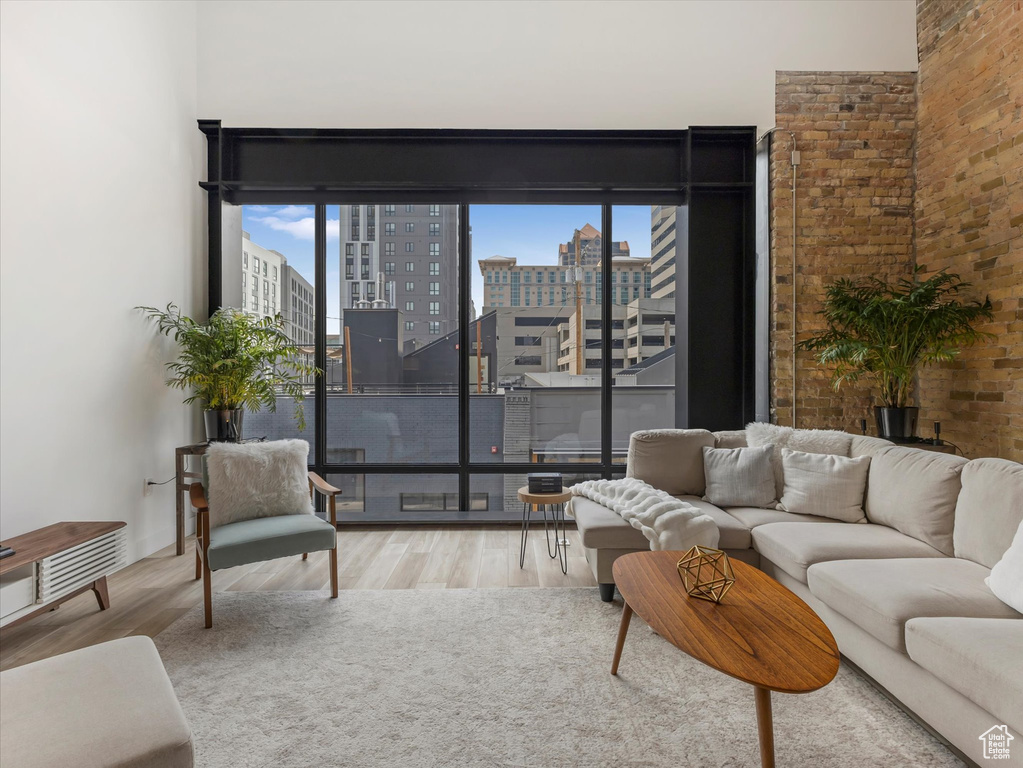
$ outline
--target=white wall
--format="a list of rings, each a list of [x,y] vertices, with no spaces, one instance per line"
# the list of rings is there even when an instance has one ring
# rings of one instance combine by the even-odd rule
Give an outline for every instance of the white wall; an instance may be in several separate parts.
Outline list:
[[[190,312],[205,312],[203,192],[196,185],[204,166],[204,143],[196,125],[196,6],[189,2],[4,2],[0,4],[0,448],[0,537],[5,538],[61,520],[127,520],[133,560],[174,541],[173,484],[160,487],[147,499],[142,494],[144,476],[165,480],[173,475],[173,448],[196,437],[197,415],[163,384],[162,364],[172,349],[131,307],[176,301]]]
[[[774,123],[774,71],[779,70],[916,70],[915,0],[691,0],[687,2],[524,0],[497,2],[318,2],[268,0],[256,3],[210,0],[199,4],[199,112],[203,118],[221,118],[227,126],[401,128],[679,129],[692,125],[758,125],[763,131]]]

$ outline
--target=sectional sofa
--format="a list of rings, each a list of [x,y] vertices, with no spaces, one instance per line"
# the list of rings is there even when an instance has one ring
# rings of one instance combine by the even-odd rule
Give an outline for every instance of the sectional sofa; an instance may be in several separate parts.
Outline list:
[[[899,446],[872,437],[852,436],[848,456],[871,456],[864,501],[865,522],[848,523],[818,516],[752,507],[719,508],[703,500],[703,447],[744,447],[744,431],[712,433],[702,430],[660,430],[632,435],[627,473],[689,502],[716,520],[720,533],[719,547],[735,558],[758,566],[807,602],[829,626],[844,656],[972,762],[986,763],[981,736],[995,725],[1006,725],[1014,738],[1013,745],[1023,758],[1023,616],[999,600],[985,584],[985,578],[1009,546],[1023,516],[1023,465],[999,459],[974,460]],[[574,497],[568,511],[578,524],[584,551],[605,600],[613,600],[612,562],[622,554],[650,549],[646,539],[611,510],[583,497]]]

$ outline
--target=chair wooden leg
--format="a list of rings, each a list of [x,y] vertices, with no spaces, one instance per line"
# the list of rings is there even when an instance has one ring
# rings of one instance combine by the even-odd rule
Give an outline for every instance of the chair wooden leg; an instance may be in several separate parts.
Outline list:
[[[331,597],[337,599],[339,586],[338,579],[338,552],[339,546],[337,543],[334,549],[328,552],[328,556],[330,571]]]
[[[195,554],[195,580],[199,580],[202,576],[202,563],[200,554],[197,547]]]
[[[213,623],[212,616],[212,573],[205,561],[203,564],[203,588],[205,628],[211,628]]]
[[[302,558],[303,562],[304,561],[308,560],[308,553],[303,553]]]

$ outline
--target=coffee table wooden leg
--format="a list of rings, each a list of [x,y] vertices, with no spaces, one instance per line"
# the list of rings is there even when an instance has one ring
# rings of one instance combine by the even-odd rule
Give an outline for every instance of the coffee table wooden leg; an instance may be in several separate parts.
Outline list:
[[[617,675],[617,672],[622,651],[633,611],[629,605],[625,602],[624,606],[611,669],[611,675]]]
[[[754,686],[760,751],[762,768],[775,768],[774,752],[773,723],[771,704],[771,693],[769,689]]]

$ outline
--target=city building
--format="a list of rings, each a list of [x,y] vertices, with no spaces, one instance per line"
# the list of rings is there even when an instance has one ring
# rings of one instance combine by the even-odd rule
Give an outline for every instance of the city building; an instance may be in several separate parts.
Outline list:
[[[519,265],[517,258],[498,255],[479,260],[478,264],[484,279],[484,310],[501,307],[560,306],[574,306],[575,298],[576,257],[574,241],[560,244],[556,265]],[[630,258],[628,242],[614,242],[612,249],[612,279],[611,300],[616,304],[626,304],[631,300],[650,296],[650,258]],[[584,305],[599,305],[602,300],[602,287],[600,261],[600,233],[587,223],[580,231],[579,266],[578,275],[580,303]]]
[[[651,242],[650,297],[657,299],[674,297],[675,293],[676,227],[679,210],[676,206],[658,206],[651,206]]]
[[[277,251],[268,249],[252,241],[248,232],[243,231],[241,280],[242,284],[242,292],[241,309],[260,318],[276,316],[280,308],[281,280],[283,269],[287,262],[286,257]]]
[[[242,231],[241,309],[260,318],[281,315],[285,323],[285,330],[290,339],[301,346],[314,344],[314,295],[312,286],[297,269],[288,265],[287,258],[278,251],[265,248],[251,240],[250,233]]]
[[[568,266],[573,266],[578,263],[584,266],[600,265],[602,239],[600,231],[587,222],[578,232],[578,262],[577,258],[577,246],[575,237],[559,246],[559,265]],[[612,242],[612,257],[628,257],[630,253],[628,241]]]
[[[282,295],[283,301],[281,310],[289,337],[298,344],[311,346],[314,342],[314,296],[313,287],[296,268],[287,265],[286,260],[283,266]]]
[[[379,205],[341,205],[339,221],[339,243],[341,259],[340,304],[342,316],[346,310],[374,306],[373,301],[402,311],[404,340],[413,349],[457,329],[457,275],[458,247],[457,206],[433,204],[383,204]]]

